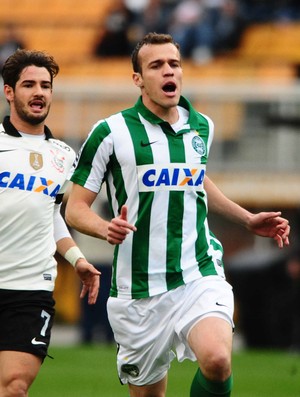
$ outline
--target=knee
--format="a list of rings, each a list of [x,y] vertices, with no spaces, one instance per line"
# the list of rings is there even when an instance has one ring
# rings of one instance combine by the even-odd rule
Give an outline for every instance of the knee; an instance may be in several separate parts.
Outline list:
[[[207,356],[202,362],[200,366],[202,372],[205,377],[210,380],[218,382],[223,382],[230,377],[231,373],[231,357],[226,352],[218,351],[214,351]]]
[[[26,382],[22,379],[16,376],[13,376],[7,383],[5,387],[6,392],[5,396],[10,397],[27,397],[28,395],[28,386]]]

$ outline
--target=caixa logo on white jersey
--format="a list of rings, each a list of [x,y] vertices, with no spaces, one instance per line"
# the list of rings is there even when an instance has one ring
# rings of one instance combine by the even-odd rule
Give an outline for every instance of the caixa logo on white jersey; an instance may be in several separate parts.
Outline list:
[[[138,175],[139,191],[143,192],[152,191],[164,190],[183,191],[187,190],[202,191],[206,167],[202,164],[171,163],[173,164],[162,165],[148,165],[138,166]]]
[[[56,197],[59,191],[61,186],[59,184],[55,184],[52,180],[41,177],[37,177],[33,175],[25,175],[21,173],[12,173],[8,171],[3,171],[5,172],[0,172],[0,188],[19,189],[19,190],[30,191],[38,193],[42,193],[51,197]]]

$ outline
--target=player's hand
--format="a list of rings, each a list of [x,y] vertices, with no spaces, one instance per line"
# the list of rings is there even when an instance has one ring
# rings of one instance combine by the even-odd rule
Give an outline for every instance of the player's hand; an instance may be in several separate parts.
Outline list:
[[[88,294],[88,304],[95,304],[97,299],[100,286],[100,278],[101,272],[98,271],[93,265],[88,262],[83,258],[79,258],[76,263],[75,270],[82,282],[83,286],[80,294],[80,298],[82,298]]]
[[[247,226],[249,230],[258,235],[264,237],[268,237],[272,238],[276,241],[279,248],[282,248],[289,245],[289,238],[290,230],[289,221],[286,219],[281,217],[281,212],[261,212],[251,216]]]
[[[127,222],[127,208],[124,204],[124,206],[122,206],[120,216],[117,217],[112,219],[110,223],[108,225],[107,237],[107,241],[111,244],[115,245],[116,244],[120,244],[124,241],[127,236],[131,231],[135,231],[137,230],[135,226]]]

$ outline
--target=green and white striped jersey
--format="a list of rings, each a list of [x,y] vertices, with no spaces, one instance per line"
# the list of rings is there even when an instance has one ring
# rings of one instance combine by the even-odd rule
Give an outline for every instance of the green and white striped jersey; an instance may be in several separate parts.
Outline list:
[[[143,104],[140,97],[135,106],[97,122],[82,147],[76,161],[72,181],[98,194],[103,182],[107,184],[108,198],[114,217],[118,215],[122,205],[128,205],[128,221],[137,226],[137,231],[128,235],[123,244],[116,246],[114,257],[111,296],[128,299],[143,298],[162,293],[201,277],[216,274],[224,277],[222,258],[223,250],[221,244],[209,230],[207,219],[207,202],[203,184],[208,156],[213,136],[213,123],[210,118],[195,111],[187,99],[181,97],[178,108],[187,113],[187,121],[176,133],[170,125],[149,111]]]

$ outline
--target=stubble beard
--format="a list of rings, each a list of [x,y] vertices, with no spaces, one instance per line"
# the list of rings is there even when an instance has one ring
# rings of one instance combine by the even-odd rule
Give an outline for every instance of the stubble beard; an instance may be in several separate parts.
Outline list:
[[[50,107],[46,108],[45,107],[45,112],[43,114],[35,115],[27,111],[23,105],[19,102],[15,100],[15,109],[17,114],[20,119],[29,124],[35,126],[45,121],[49,113]]]

